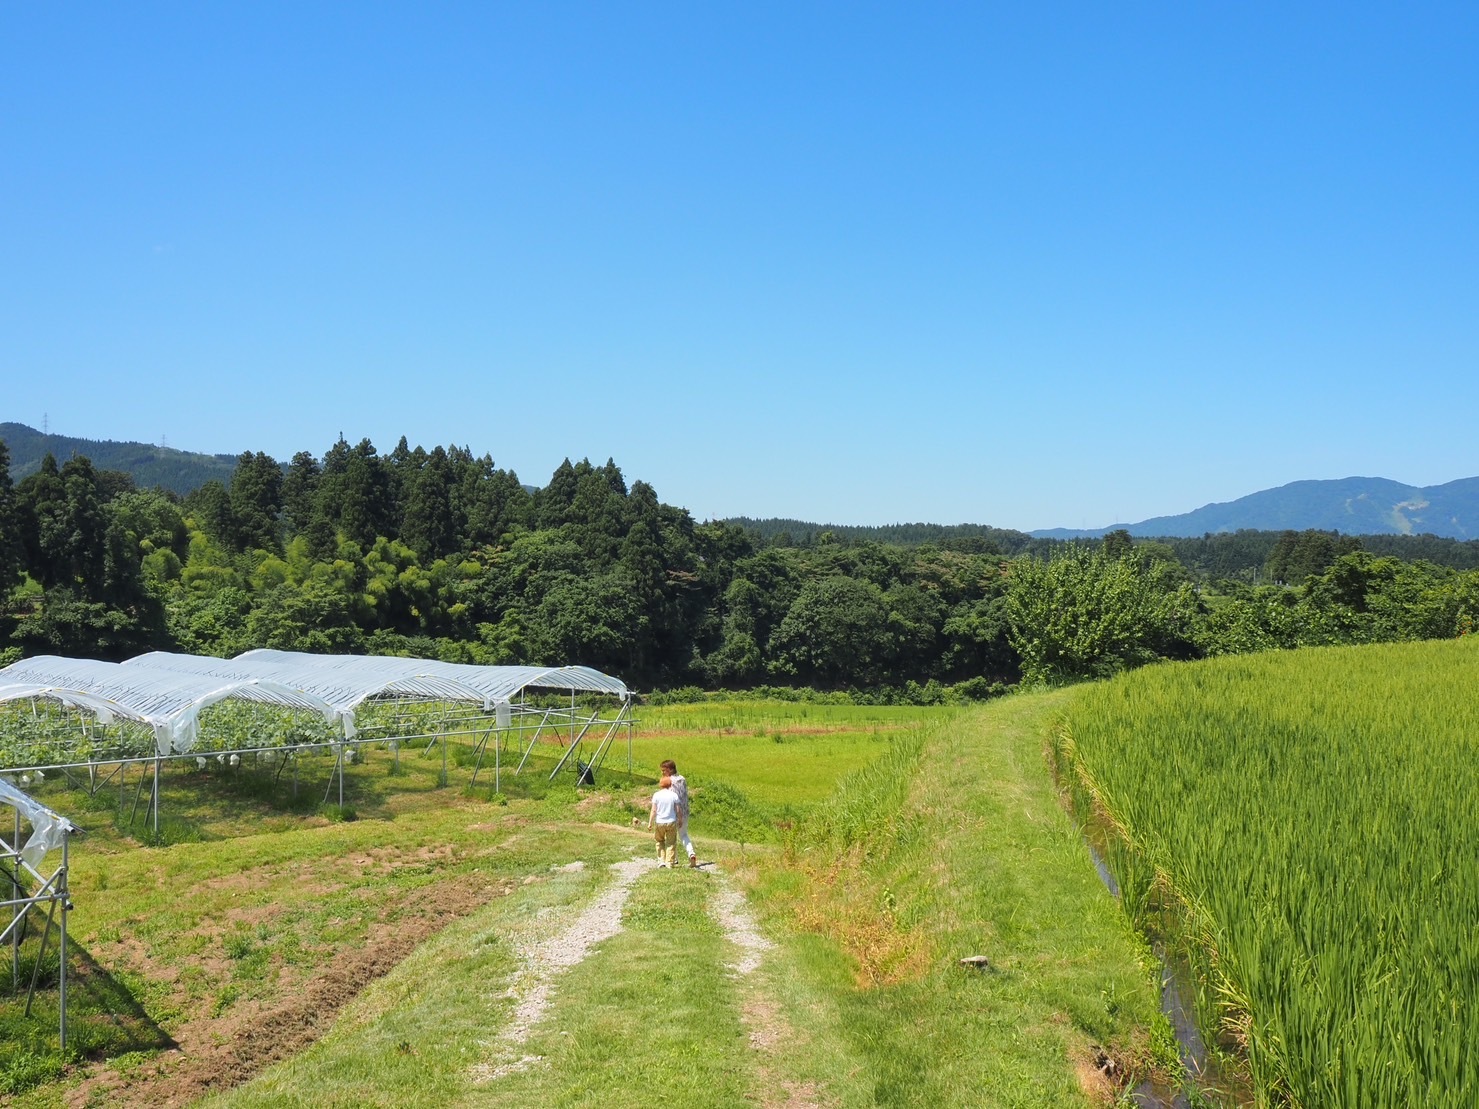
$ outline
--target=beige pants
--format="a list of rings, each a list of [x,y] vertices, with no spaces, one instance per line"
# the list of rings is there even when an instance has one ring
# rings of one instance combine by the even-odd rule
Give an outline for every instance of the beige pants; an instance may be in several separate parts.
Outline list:
[[[659,861],[670,868],[674,865],[676,856],[677,823],[656,823],[654,829],[655,839]]]

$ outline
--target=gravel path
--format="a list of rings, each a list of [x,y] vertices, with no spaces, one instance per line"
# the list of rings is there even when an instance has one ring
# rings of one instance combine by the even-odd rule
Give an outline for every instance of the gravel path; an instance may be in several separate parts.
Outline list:
[[[652,858],[636,858],[611,865],[615,878],[567,927],[553,934],[514,940],[514,947],[521,964],[507,995],[517,1000],[512,1016],[494,1043],[496,1053],[505,1055],[505,1062],[478,1064],[471,1073],[475,1082],[490,1082],[543,1061],[541,1056],[518,1053],[551,1005],[557,975],[584,960],[595,945],[620,933],[622,913],[633,884],[644,873],[660,865]],[[765,951],[774,946],[760,932],[742,894],[715,869],[718,885],[710,909],[729,941],[738,948],[738,960],[728,964],[730,970],[743,977],[758,969]],[[555,870],[576,870],[575,863]]]
[[[552,936],[516,942],[515,949],[522,965],[508,995],[518,999],[509,1023],[499,1036],[498,1043],[506,1049],[516,1049],[524,1044],[549,1007],[553,994],[555,977],[564,970],[583,961],[593,946],[619,933],[623,908],[633,884],[640,875],[659,866],[655,858],[635,858],[610,866],[617,878],[568,927]],[[542,1059],[538,1056],[524,1055],[517,1059],[497,1065],[481,1064],[474,1068],[474,1081],[486,1082],[526,1068]]]
[[[712,910],[716,919],[724,930],[727,938],[741,950],[739,962],[728,964],[740,976],[751,974],[760,964],[764,952],[774,945],[760,933],[757,923],[749,911],[743,895],[726,879],[721,876],[719,889],[712,902]]]

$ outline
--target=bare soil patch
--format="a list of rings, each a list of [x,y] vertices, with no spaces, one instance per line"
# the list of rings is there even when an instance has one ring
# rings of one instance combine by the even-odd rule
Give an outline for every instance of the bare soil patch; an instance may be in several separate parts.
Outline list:
[[[345,946],[330,964],[295,982],[287,976],[277,997],[269,1002],[244,1002],[218,1017],[198,1013],[178,1030],[175,1047],[125,1076],[110,1066],[101,1067],[68,1093],[68,1105],[78,1106],[104,1103],[171,1107],[189,1104],[207,1093],[241,1084],[273,1063],[300,1052],[327,1030],[345,1004],[372,982],[386,974],[418,946],[447,925],[512,889],[512,883],[471,874],[452,877],[404,895],[382,907],[377,920],[394,924],[375,931],[362,947]]]

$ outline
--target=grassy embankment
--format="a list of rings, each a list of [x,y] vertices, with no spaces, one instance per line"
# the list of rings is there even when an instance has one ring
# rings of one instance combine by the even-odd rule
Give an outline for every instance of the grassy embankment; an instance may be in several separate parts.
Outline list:
[[[1072,702],[1060,747],[1084,811],[1095,810],[1129,908],[1183,947],[1200,972],[1202,1010],[1261,1098],[1327,1106],[1468,1106],[1479,1103],[1479,881],[1473,863],[1479,855],[1479,765],[1474,758],[1479,712],[1474,693],[1479,641],[1471,640],[1284,652],[1144,670],[1087,690]]]
[[[486,791],[434,790],[436,765],[402,756],[403,776],[388,778],[384,754],[353,770],[349,793],[362,819],[338,824],[272,811],[259,796],[213,823],[208,802],[166,797],[199,840],[158,849],[127,848],[103,827],[76,857],[74,931],[102,973],[125,986],[151,1027],[194,1051],[192,1058],[151,1055],[153,1045],[25,1095],[24,1104],[53,1104],[65,1096],[98,1104],[205,1092],[213,1080],[191,1058],[244,1077],[277,1056],[286,1059],[220,1099],[223,1104],[634,1104],[681,1098],[696,1104],[1071,1104],[1098,1087],[1101,1050],[1132,1066],[1147,1060],[1155,1003],[1136,943],[1097,880],[1047,781],[1041,758],[1043,727],[1062,697],[1010,699],[967,712],[778,705],[684,706],[646,711],[634,756],[643,770],[672,755],[693,782],[699,847],[746,889],[774,947],[752,976],[731,975],[734,947],[710,912],[722,879],[706,872],[657,872],[638,878],[624,912],[625,929],[555,980],[552,1007],[522,1048],[542,1063],[488,1082],[486,1065],[499,1059],[520,943],[557,931],[610,883],[606,864],[648,847],[628,823],[647,786],[606,786],[582,800],[567,786],[490,804]],[[978,952],[991,958],[993,971],[966,971],[955,960]],[[301,1035],[262,1039],[262,1027],[301,1024]],[[310,1007],[321,999],[330,1014],[316,1021]]]

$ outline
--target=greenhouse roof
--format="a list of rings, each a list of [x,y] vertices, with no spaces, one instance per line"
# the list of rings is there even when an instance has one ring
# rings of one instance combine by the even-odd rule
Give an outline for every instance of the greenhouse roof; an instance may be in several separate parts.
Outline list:
[[[116,663],[38,655],[0,670],[0,701],[44,696],[103,715],[127,718],[152,726],[159,754],[184,752],[193,747],[198,733],[199,710],[228,698],[317,712],[331,722],[337,722],[342,713],[327,700],[264,675],[226,678],[151,670]]]
[[[235,679],[264,677],[312,693],[347,714],[369,697],[391,694],[428,699],[477,702],[487,707],[498,701],[509,701],[526,687],[547,688],[628,696],[628,689],[622,681],[587,667],[480,666],[391,656],[327,655],[259,649],[229,659],[155,651],[128,661],[122,666]]]
[[[46,683],[30,682],[0,682],[0,702],[38,698],[54,700],[74,708],[82,708],[91,712],[105,725],[117,718],[127,719],[146,724],[150,722],[147,717],[103,696],[79,690],[58,687]],[[0,677],[6,676],[0,671]]]
[[[484,702],[488,700],[480,689],[434,673],[415,660],[357,656],[358,666],[333,669],[312,667],[275,659],[250,660],[243,656],[233,659],[154,651],[121,664],[127,669],[204,676],[226,680],[271,679],[308,692],[332,705],[340,714],[350,714],[366,699],[387,694],[424,699]]]
[[[408,658],[372,656],[334,656],[258,649],[230,659],[155,651],[121,663],[38,655],[0,670],[0,702],[43,697],[93,713],[105,724],[120,718],[151,726],[159,754],[183,753],[196,745],[200,710],[223,699],[234,698],[320,713],[328,721],[342,723],[346,735],[353,735],[355,709],[366,699],[383,695],[480,703],[484,708],[510,701],[524,689],[532,687],[628,696],[627,686],[618,679],[586,667],[478,666]]]
[[[231,662],[256,666],[270,664],[290,667],[299,673],[334,673],[353,674],[372,664],[397,664],[407,672],[437,676],[472,687],[488,702],[508,700],[527,687],[610,694],[625,698],[630,694],[626,685],[618,679],[591,668],[582,666],[543,667],[539,666],[487,666],[395,657],[314,654],[257,648],[239,655]]]

